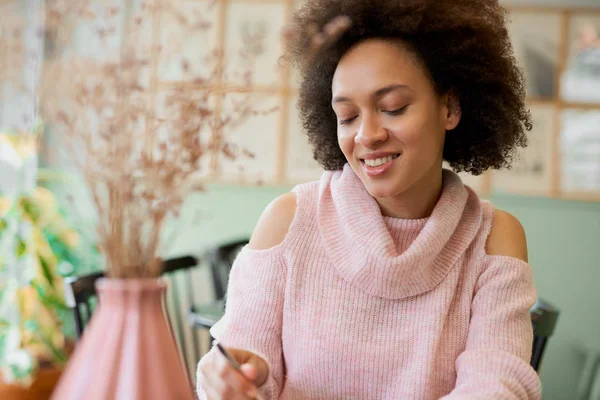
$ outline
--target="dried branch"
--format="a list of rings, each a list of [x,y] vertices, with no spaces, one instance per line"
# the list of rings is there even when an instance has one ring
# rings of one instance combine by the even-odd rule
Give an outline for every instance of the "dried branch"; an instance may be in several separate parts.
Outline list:
[[[75,55],[52,58],[44,67],[42,104],[45,120],[59,130],[76,164],[80,168],[92,194],[93,201],[98,213],[98,232],[99,246],[106,259],[108,275],[117,278],[136,278],[155,277],[160,274],[159,250],[162,229],[167,218],[178,215],[189,189],[189,178],[200,171],[203,158],[215,151],[226,153],[228,142],[223,135],[226,130],[235,128],[244,120],[263,112],[253,110],[250,94],[227,115],[217,115],[214,98],[220,94],[213,90],[220,72],[214,68],[205,76],[192,78],[203,83],[207,88],[193,91],[176,88],[159,91],[145,79],[157,61],[165,59],[165,51],[154,43],[143,43],[149,36],[145,30],[154,13],[173,16],[187,33],[205,29],[211,23],[199,14],[191,15],[183,14],[168,2],[162,2],[145,3],[131,17],[133,22],[126,25],[120,47],[113,57],[101,60]],[[99,12],[80,7],[71,9],[63,4],[63,9],[52,14],[57,22],[62,18],[73,20],[82,16],[90,21],[106,18],[113,19],[120,15],[120,10],[112,8]],[[249,35],[252,47],[248,47],[244,53],[246,65],[253,65],[247,61],[261,51],[260,37]],[[116,29],[102,28],[95,32],[104,44],[112,43]],[[193,69],[190,61],[182,60],[181,66],[184,73]],[[246,85],[251,85],[252,71],[245,71]],[[222,65],[217,58],[206,60],[209,65]],[[221,57],[222,51],[211,52],[212,57]],[[94,21],[99,26],[107,25]]]

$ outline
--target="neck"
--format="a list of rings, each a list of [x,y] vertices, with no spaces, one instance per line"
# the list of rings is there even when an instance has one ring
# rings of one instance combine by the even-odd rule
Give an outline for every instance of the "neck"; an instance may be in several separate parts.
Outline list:
[[[377,199],[376,200],[384,216],[403,219],[417,219],[429,217],[433,211],[441,195],[442,187],[442,169],[436,165],[419,180],[408,189],[397,196]]]

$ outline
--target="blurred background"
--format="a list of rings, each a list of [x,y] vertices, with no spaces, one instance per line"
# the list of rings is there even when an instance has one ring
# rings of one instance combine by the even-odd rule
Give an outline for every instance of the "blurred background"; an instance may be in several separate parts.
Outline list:
[[[462,176],[481,196],[519,218],[527,232],[530,260],[539,296],[561,310],[558,322],[544,354],[541,376],[545,399],[600,399],[600,206],[600,0],[529,0],[504,2],[510,11],[510,29],[516,53],[527,79],[528,101],[535,121],[528,148],[523,150],[512,171],[494,172],[478,177]],[[174,237],[165,251],[165,258],[191,253],[202,260],[194,272],[191,286],[179,284],[179,291],[187,291],[188,301],[169,306],[183,310],[176,325],[180,347],[189,353],[188,366],[192,372],[198,356],[208,348],[209,339],[205,330],[193,328],[184,316],[191,304],[211,304],[215,298],[213,273],[205,256],[206,251],[228,242],[248,239],[261,212],[272,199],[302,182],[319,178],[320,172],[299,122],[295,106],[298,78],[280,58],[282,50],[281,31],[296,2],[289,0],[173,0],[179,10],[147,28],[148,36],[170,50],[170,58],[161,59],[151,73],[158,90],[206,90],[207,83],[216,96],[217,110],[224,115],[232,112],[237,97],[250,95],[258,108],[269,111],[252,116],[226,134],[238,147],[231,149],[237,156],[228,157],[218,150],[208,155],[199,182],[208,183],[203,191],[190,195],[179,219],[168,222],[168,236]],[[34,151],[10,139],[20,158],[16,181],[36,180],[32,185],[49,191],[57,210],[53,216],[65,227],[49,241],[60,277],[81,276],[103,268],[94,241],[94,211],[83,183],[63,152],[51,127],[41,127],[36,117],[36,98],[6,84],[0,87],[0,131],[8,138],[22,131],[43,130]],[[43,42],[34,33],[44,28],[44,20],[31,19],[27,25],[32,32],[23,43],[41,56],[27,63],[18,74],[25,84],[37,80],[48,49],[56,45],[52,31],[46,30]],[[72,28],[74,39],[65,51],[102,58],[107,47],[97,36],[99,25],[82,22]],[[194,80],[189,72],[202,73],[214,48],[224,49],[225,66],[208,83]],[[184,34],[181,29],[181,15],[190,16],[200,12],[209,22],[207,28]],[[67,342],[76,335],[68,300],[58,309]],[[10,152],[0,142],[0,188],[6,191],[17,184],[7,175],[9,164],[2,157]],[[0,0],[0,4],[12,4],[25,19],[40,1],[28,0],[16,1]],[[252,45],[252,86],[247,85],[248,50]],[[133,15],[143,2],[133,1],[120,5]]]

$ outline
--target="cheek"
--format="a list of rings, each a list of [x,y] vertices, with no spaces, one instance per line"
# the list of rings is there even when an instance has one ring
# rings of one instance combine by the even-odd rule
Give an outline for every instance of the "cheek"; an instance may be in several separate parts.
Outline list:
[[[425,140],[427,126],[422,119],[417,116],[411,118],[407,118],[400,123],[390,127],[390,131],[396,140],[408,148],[420,147],[421,142]]]
[[[401,124],[393,128],[392,133],[396,139],[409,149],[424,149],[432,146],[437,147],[440,138],[443,137],[443,127],[441,130],[435,115],[424,113],[414,114],[413,118],[408,118]]]
[[[337,136],[338,140],[338,144],[341,150],[347,158],[352,154],[354,147],[354,136],[349,129],[338,129]]]

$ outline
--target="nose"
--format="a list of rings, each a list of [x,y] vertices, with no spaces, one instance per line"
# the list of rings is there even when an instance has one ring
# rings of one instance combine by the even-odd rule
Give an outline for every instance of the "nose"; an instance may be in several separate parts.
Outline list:
[[[355,143],[359,144],[367,148],[371,148],[380,143],[385,142],[388,138],[388,131],[380,122],[376,115],[370,114],[372,115],[364,115],[355,138]]]

